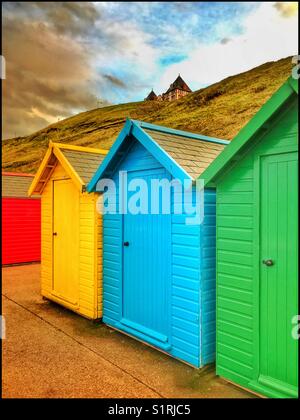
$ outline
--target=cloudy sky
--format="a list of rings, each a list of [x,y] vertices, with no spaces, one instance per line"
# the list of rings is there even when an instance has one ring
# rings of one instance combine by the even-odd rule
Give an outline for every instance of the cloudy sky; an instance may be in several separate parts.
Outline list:
[[[3,83],[3,138],[29,134],[51,123],[84,110],[91,109],[110,103],[121,103],[142,100],[153,86],[157,94],[167,89],[179,72],[193,90],[200,88],[263,63],[296,54],[298,50],[297,39],[297,3],[290,2],[103,2],[7,2],[3,3],[3,52],[6,62],[6,79]]]

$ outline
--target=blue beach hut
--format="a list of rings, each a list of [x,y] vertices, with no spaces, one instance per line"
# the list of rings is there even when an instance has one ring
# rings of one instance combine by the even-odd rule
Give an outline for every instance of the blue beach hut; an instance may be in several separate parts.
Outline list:
[[[128,119],[114,144],[87,187],[88,192],[104,190],[103,205],[107,210],[103,217],[103,322],[197,368],[214,361],[215,355],[215,191],[208,188],[199,193],[201,208],[197,221],[182,203],[183,191],[177,188],[182,183],[190,184],[190,190],[186,191],[187,200],[196,210],[196,180],[225,147],[227,141]],[[168,191],[170,204],[168,212],[162,191],[169,181],[171,187]],[[108,179],[114,181],[114,191],[104,186]],[[154,184],[162,182],[153,197]],[[147,193],[140,194],[143,187]]]

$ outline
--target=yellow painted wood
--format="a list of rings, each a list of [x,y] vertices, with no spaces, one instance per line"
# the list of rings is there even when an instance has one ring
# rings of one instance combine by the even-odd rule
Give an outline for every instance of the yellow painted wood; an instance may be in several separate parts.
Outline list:
[[[85,316],[92,318],[97,318],[97,309],[95,306],[95,286],[94,263],[94,251],[95,247],[94,234],[96,227],[93,222],[94,210],[94,206],[93,195],[89,195],[86,193],[82,193],[80,200],[80,252],[79,264],[81,283],[80,294],[81,310]],[[90,251],[90,256],[86,256],[86,251]]]
[[[95,232],[95,240],[96,244],[95,249],[95,273],[96,277],[95,298],[95,305],[97,308],[97,317],[102,319],[103,313],[102,309],[103,307],[103,285],[102,281],[103,275],[103,266],[102,261],[103,243],[102,238],[103,233],[102,228],[103,225],[102,220],[102,216],[97,211],[97,200],[102,201],[102,196],[95,193],[93,193],[94,199],[95,223],[94,221],[96,227]]]
[[[72,180],[59,179],[53,181],[53,250],[53,293],[58,297],[73,305],[78,305],[79,293],[79,215],[79,192],[75,187]]]
[[[107,150],[95,148],[88,147],[75,145],[59,143],[57,143],[50,141],[50,145],[57,148],[62,149],[80,151],[92,153],[107,154],[108,152]]]
[[[29,196],[33,195],[37,186],[37,185],[41,178],[43,173],[46,166],[47,165],[52,153],[52,147],[49,147],[46,153],[38,170],[29,188],[28,193]]]
[[[49,143],[49,147],[37,172],[28,191],[29,196],[36,194],[41,194],[55,169],[55,165],[49,165],[49,162],[53,155],[55,155],[60,163],[64,168],[69,177],[73,179],[74,182],[81,191],[84,185],[85,185],[83,181],[75,170],[65,157],[61,150],[71,150],[84,152],[88,153],[107,154],[108,150],[72,145],[60,143],[55,143],[51,141]],[[44,174],[46,169],[51,168],[49,175],[44,179]]]
[[[59,148],[55,147],[54,147],[53,151],[55,155],[58,159],[65,170],[69,175],[72,179],[77,188],[81,191],[84,184],[83,180],[80,177],[66,158]]]
[[[102,219],[96,209],[96,204],[99,194],[95,193],[90,194],[82,192],[60,160],[60,155],[56,154],[57,161],[54,169],[43,189],[41,196],[42,239],[41,276],[41,294],[45,297],[68,308],[81,315],[90,319],[102,318]],[[56,230],[58,235],[52,236]]]

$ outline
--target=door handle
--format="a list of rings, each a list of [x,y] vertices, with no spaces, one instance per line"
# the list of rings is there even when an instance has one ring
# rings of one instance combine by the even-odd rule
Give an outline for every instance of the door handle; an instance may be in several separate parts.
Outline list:
[[[57,232],[53,232],[53,236],[57,236]]]
[[[127,247],[129,246],[129,241],[128,243],[127,241],[122,244]]]
[[[261,262],[267,266],[271,266],[275,264],[274,263],[272,259],[265,259],[267,260],[264,260]]]

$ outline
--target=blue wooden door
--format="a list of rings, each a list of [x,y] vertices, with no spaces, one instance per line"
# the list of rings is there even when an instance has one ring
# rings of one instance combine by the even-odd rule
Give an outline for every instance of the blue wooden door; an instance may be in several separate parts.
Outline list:
[[[122,294],[122,318],[121,322],[125,327],[129,328],[129,332],[150,343],[167,350],[169,346],[169,325],[170,313],[169,309],[170,293],[170,275],[171,263],[170,259],[171,253],[171,214],[162,214],[162,201],[160,196],[160,204],[158,208],[158,214],[124,214],[123,219],[123,271]],[[169,174],[162,169],[148,171],[135,171],[128,174],[128,183],[134,178],[143,179],[148,187],[148,206],[150,210],[150,203],[151,179],[169,178]],[[128,192],[128,202],[134,193]]]

